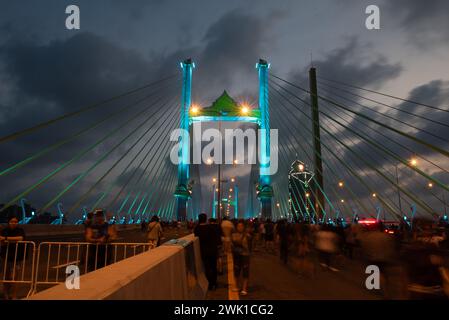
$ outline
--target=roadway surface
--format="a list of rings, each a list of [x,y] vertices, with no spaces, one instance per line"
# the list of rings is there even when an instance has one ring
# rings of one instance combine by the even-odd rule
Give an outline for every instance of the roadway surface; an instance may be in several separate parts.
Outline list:
[[[231,255],[224,263],[224,273],[218,277],[218,290],[208,292],[207,299],[212,300],[304,300],[377,300],[382,299],[382,292],[366,290],[365,283],[366,278],[364,265],[360,262],[350,261],[340,258],[335,265],[340,270],[336,272],[321,267],[314,257],[307,260],[305,267],[299,268],[300,259],[291,257],[287,266],[280,262],[278,253],[268,252],[263,248],[259,248],[251,255],[248,295],[244,296],[230,290],[230,284],[235,280],[232,274],[228,273],[233,267]]]

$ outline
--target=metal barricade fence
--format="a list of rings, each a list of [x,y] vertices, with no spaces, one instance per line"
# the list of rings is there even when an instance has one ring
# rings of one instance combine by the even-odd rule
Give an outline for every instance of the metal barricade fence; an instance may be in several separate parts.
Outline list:
[[[149,250],[150,244],[146,243],[119,243],[95,244],[84,242],[41,242],[38,247],[33,288],[32,294],[36,293],[39,286],[51,286],[65,282],[67,276],[65,271],[68,266],[74,265],[78,267],[79,275],[88,273]]]
[[[8,286],[29,285],[27,296],[29,296],[33,290],[34,286],[36,247],[35,243],[31,241],[2,241],[0,248],[0,282],[4,287]]]

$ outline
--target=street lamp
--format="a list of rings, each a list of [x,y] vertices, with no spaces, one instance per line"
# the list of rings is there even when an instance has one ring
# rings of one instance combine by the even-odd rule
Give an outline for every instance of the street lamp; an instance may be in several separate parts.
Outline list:
[[[445,194],[445,190],[443,189],[442,193],[442,197],[444,208],[444,213],[445,217],[447,215],[447,211],[446,207],[447,207]],[[428,188],[431,189],[433,188],[433,183],[431,182],[428,183]]]
[[[401,216],[402,214],[402,209],[401,198],[399,180],[398,169],[398,165],[400,164],[396,164],[395,167],[396,179],[398,198],[398,203]],[[413,157],[409,160],[409,164],[414,167],[416,167],[418,163],[418,160],[415,158],[417,157]]]

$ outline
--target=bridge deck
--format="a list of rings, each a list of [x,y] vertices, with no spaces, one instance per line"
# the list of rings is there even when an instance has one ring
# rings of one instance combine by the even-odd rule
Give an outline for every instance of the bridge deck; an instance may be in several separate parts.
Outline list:
[[[364,285],[366,277],[363,266],[360,262],[352,261],[340,258],[337,264],[340,272],[333,272],[320,266],[313,259],[307,260],[308,266],[307,271],[315,270],[314,274],[308,272],[303,274],[298,271],[299,260],[293,257],[289,258],[288,266],[281,263],[278,254],[268,253],[263,249],[259,249],[251,255],[248,295],[244,296],[237,294],[237,298],[243,300],[262,300],[266,299],[283,300],[310,299],[354,299],[373,300],[382,299],[381,293],[372,292],[367,290]],[[231,267],[226,261],[223,275],[219,276],[217,290],[208,292],[208,300],[225,300],[232,299],[236,294],[229,289],[230,277],[228,271]]]

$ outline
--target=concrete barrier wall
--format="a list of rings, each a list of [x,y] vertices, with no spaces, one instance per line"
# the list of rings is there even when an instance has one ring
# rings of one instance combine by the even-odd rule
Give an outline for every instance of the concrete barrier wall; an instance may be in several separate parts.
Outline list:
[[[28,299],[34,300],[170,300],[174,299],[179,300],[204,299],[207,291],[207,281],[204,274],[199,251],[199,241],[192,234],[177,241],[172,241],[155,249],[87,274],[80,277],[80,289],[69,290],[64,283],[36,294]]]

